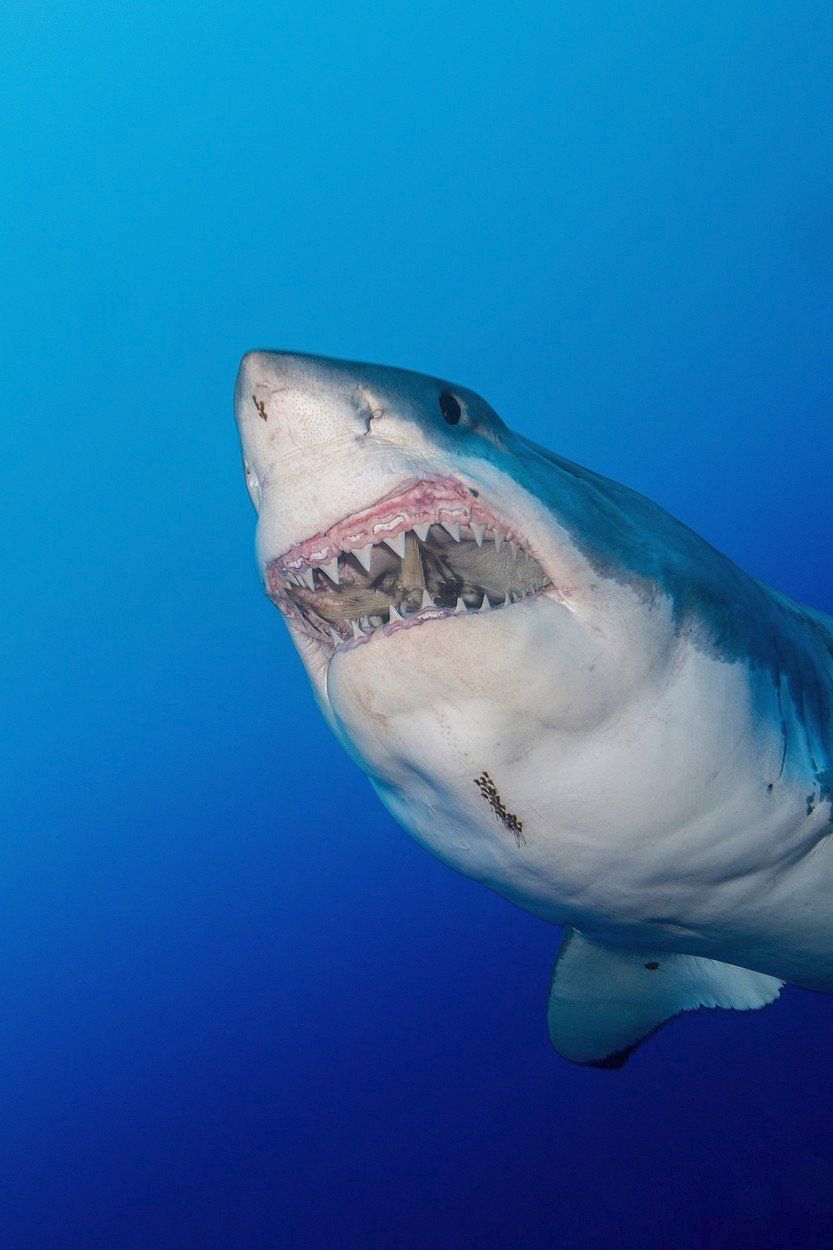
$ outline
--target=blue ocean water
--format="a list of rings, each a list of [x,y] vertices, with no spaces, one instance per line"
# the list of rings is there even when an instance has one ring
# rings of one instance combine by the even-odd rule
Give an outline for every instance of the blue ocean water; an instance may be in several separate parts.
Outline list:
[[[790,989],[760,1016],[704,1012],[663,1029],[620,1073],[582,1071],[557,1058],[547,1040],[544,1003],[559,934],[425,855],[393,822],[327,732],[277,614],[259,590],[230,398],[239,355],[251,347],[282,347],[412,367],[476,388],[523,433],[656,499],[751,571],[802,601],[833,611],[833,10],[827,5],[697,4],[364,5],[9,3],[0,16],[4,213],[2,532],[4,609],[0,914],[0,1244],[3,1250],[268,1250],[475,1247],[479,1250],[827,1246],[833,1243],[833,1000]]]

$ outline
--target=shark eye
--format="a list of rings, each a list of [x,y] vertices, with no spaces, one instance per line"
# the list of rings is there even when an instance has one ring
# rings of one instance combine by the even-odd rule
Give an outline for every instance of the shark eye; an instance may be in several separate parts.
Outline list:
[[[439,397],[439,405],[446,422],[452,425],[456,425],[460,420],[462,413],[461,406],[455,397],[447,392],[442,392]]]

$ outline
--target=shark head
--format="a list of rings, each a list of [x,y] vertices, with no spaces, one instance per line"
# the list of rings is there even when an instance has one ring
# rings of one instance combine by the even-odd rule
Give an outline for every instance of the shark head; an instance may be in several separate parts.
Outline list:
[[[490,761],[524,758],[544,733],[585,734],[611,718],[668,661],[674,635],[667,613],[652,611],[642,588],[605,574],[614,525],[594,479],[512,432],[484,399],[464,387],[412,371],[260,350],[244,356],[237,380],[235,403],[248,491],[258,514],[256,552],[266,591],[284,617],[323,712],[344,745],[378,784],[395,788],[431,778],[478,775]]]

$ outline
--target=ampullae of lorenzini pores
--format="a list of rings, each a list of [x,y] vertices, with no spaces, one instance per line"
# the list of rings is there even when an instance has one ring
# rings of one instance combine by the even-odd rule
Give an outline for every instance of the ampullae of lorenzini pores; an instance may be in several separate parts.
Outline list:
[[[619,1067],[642,1040],[675,1014],[704,1006],[758,1010],[776,999],[784,982],[833,993],[833,619],[795,603],[751,577],[653,502],[524,438],[506,425],[483,398],[465,388],[411,371],[265,350],[248,354],[240,366],[235,401],[248,489],[258,515],[256,556],[268,594],[284,617],[325,719],[396,819],[441,860],[565,931],[552,976],[547,1022],[554,1047],[569,1061]]]

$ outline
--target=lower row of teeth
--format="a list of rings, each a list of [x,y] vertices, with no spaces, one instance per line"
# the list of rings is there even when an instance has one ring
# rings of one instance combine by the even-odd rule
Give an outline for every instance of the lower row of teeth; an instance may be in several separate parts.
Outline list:
[[[387,620],[381,615],[366,616],[358,620],[353,619],[348,622],[352,634],[346,638],[330,625],[313,620],[305,614],[305,618],[317,635],[330,642],[335,648],[351,640],[362,640],[385,626],[420,617],[426,612],[447,616],[487,612],[514,603],[528,596],[517,594],[510,589],[502,601],[492,602],[488,596],[484,595],[480,604],[467,604],[462,597],[458,597],[455,608],[445,608],[435,602],[427,590],[423,590],[421,604],[414,609],[400,613],[393,603],[390,607]]]

